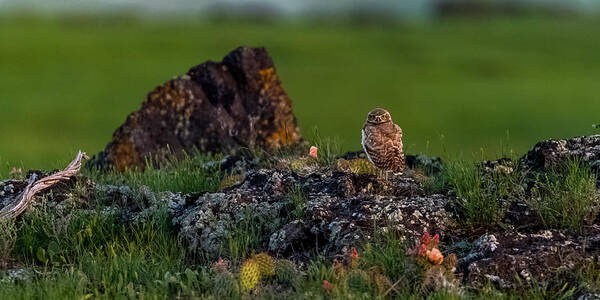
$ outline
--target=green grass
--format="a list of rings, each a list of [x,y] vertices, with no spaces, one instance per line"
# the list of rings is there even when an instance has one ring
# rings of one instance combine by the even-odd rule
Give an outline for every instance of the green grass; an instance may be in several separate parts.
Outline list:
[[[600,208],[600,196],[596,188],[596,175],[591,169],[589,165],[577,159],[569,159],[561,165],[556,166],[549,172],[538,174],[531,192],[532,196],[527,201],[528,205],[536,212],[545,226],[563,228],[573,231],[579,232],[583,230],[584,226],[593,222],[597,215]]]
[[[289,214],[293,219],[301,219],[304,217],[306,204],[308,200],[307,197],[302,190],[301,186],[295,186],[289,191],[287,196],[291,205],[292,205],[293,209]]]
[[[8,281],[0,281],[0,298],[23,299],[73,299],[92,298],[109,299],[149,295],[153,298],[165,298],[176,290],[183,294],[193,293],[198,287],[198,272],[187,271],[184,264],[184,253],[178,242],[165,210],[159,210],[146,220],[126,226],[116,216],[108,215],[101,209],[78,213],[74,210],[58,216],[56,210],[47,211],[44,204],[41,207],[27,211],[18,227],[13,249],[9,252],[27,272],[29,279],[15,283]]]
[[[143,171],[130,169],[125,172],[111,171],[105,172],[93,169],[85,171],[86,175],[90,176],[94,182],[102,184],[122,185],[126,185],[133,188],[137,188],[143,185],[147,186],[152,190],[156,192],[163,191],[174,191],[186,193],[211,191],[214,192],[219,189],[221,179],[220,156],[204,155],[196,152],[192,155],[185,154],[180,158],[174,155],[170,156],[167,161],[161,163],[159,168],[156,167],[151,158],[147,159],[146,167]]]
[[[196,299],[308,299],[464,299],[534,299],[563,298],[571,296],[575,290],[585,292],[598,290],[597,265],[593,264],[580,268],[574,276],[573,285],[554,287],[533,286],[529,288],[506,291],[502,294],[492,287],[477,293],[467,291],[464,296],[448,291],[429,292],[421,287],[423,274],[422,266],[406,254],[406,241],[400,233],[393,231],[387,233],[375,232],[371,241],[358,247],[359,258],[356,265],[346,265],[341,269],[335,267],[331,260],[316,255],[303,266],[285,260],[277,262],[277,277],[263,279],[256,290],[251,293],[240,292],[237,273],[242,262],[253,251],[260,252],[265,246],[260,238],[261,220],[252,219],[251,211],[247,213],[247,222],[234,229],[237,250],[229,252],[231,273],[220,273],[211,269],[212,261],[196,260],[179,241],[165,209],[159,209],[146,219],[126,224],[119,217],[110,215],[100,205],[84,213],[76,209],[59,214],[43,202],[41,206],[27,212],[16,228],[16,236],[9,237],[4,230],[1,237],[15,242],[10,254],[29,276],[27,280],[8,281],[0,271],[0,298],[5,299]],[[330,282],[333,287],[329,292],[323,288],[323,280]],[[385,294],[391,285],[397,281],[396,290]]]
[[[16,238],[16,226],[14,220],[4,220],[0,222],[0,269],[5,267],[10,261],[10,253],[13,249]]]
[[[511,201],[520,198],[523,194],[519,187],[523,180],[517,170],[507,173],[499,170],[495,171],[485,172],[479,167],[472,162],[461,160],[452,160],[446,162],[441,174],[438,178],[442,183],[429,184],[430,188],[438,188],[443,185],[455,192],[459,214],[462,223],[472,228],[482,227],[489,228],[495,227],[503,217]]]
[[[236,224],[231,228],[229,228],[227,244],[227,252],[223,253],[229,258],[236,261],[240,261],[249,257],[255,249],[260,249],[265,241],[265,236],[261,233],[262,226],[265,221],[254,217],[252,212],[250,209],[246,209],[245,214],[245,218],[237,224]]]
[[[445,135],[448,155],[476,152],[479,148],[496,149],[506,130],[511,131],[511,146],[521,154],[538,140],[556,137],[568,137],[598,132],[590,124],[598,122],[600,65],[600,42],[594,37],[600,34],[600,23],[594,19],[550,18],[485,19],[467,20],[450,19],[420,24],[353,25],[342,23],[253,23],[237,22],[205,23],[184,19],[153,23],[126,18],[114,19],[75,17],[52,18],[14,17],[2,15],[0,19],[0,88],[1,158],[12,165],[51,169],[56,161],[67,162],[79,147],[91,154],[101,151],[128,113],[139,108],[146,95],[152,88],[206,60],[219,60],[238,45],[265,46],[273,57],[284,86],[292,99],[303,132],[308,135],[314,126],[318,126],[324,136],[339,136],[346,150],[360,149],[360,129],[368,111],[377,106],[386,107],[405,132],[404,141],[408,152],[424,152],[435,156],[443,151],[438,137]]]

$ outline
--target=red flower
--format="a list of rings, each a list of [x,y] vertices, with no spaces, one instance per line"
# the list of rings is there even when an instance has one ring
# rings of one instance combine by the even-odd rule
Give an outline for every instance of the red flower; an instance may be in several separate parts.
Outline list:
[[[350,258],[353,260],[355,260],[359,258],[359,255],[355,247],[352,247],[351,249]]]
[[[326,280],[323,280],[323,288],[328,292],[332,290],[333,286],[331,283]]]
[[[421,238],[421,244],[423,244],[429,249],[431,249],[437,247],[439,244],[439,234],[435,234],[432,238],[426,231]]]

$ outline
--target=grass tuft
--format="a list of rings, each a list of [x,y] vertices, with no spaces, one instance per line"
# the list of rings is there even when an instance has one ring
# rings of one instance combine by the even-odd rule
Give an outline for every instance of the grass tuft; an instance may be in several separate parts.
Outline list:
[[[307,198],[300,186],[294,186],[289,192],[287,196],[290,202],[293,206],[293,211],[291,211],[291,215],[294,220],[303,218],[307,201]]]
[[[245,212],[245,218],[229,229],[227,245],[227,254],[230,259],[236,261],[240,261],[250,257],[254,249],[261,249],[265,238],[261,232],[263,221],[258,218],[254,217],[252,212],[248,207]]]
[[[144,185],[156,192],[164,191],[183,192],[181,193],[204,192],[209,191],[213,192],[219,189],[221,177],[220,156],[213,156],[197,153],[191,155],[185,154],[180,158],[175,155],[170,155],[167,161],[158,164],[149,157],[146,161],[146,167],[143,171],[139,170],[128,170],[122,173],[115,171],[103,172],[96,170],[88,171],[90,176],[95,183],[118,185],[125,185],[135,188]],[[157,164],[160,168],[154,168]]]
[[[11,218],[6,220],[0,220],[0,269],[9,264],[11,257],[11,253],[13,249],[16,239],[16,235],[17,229],[15,223]]]
[[[496,225],[503,217],[511,201],[520,196],[520,188],[521,178],[518,171],[514,171],[510,172],[496,171],[485,172],[473,163],[459,160],[447,161],[447,163],[442,171],[442,177],[443,183],[456,193],[460,215],[463,223],[471,228],[480,227],[490,228]],[[430,188],[439,188],[434,183]]]
[[[531,192],[531,198],[526,201],[530,208],[536,212],[545,226],[562,228],[577,232],[581,232],[586,224],[593,222],[597,215],[600,207],[600,197],[596,188],[596,175],[587,164],[578,159],[568,159],[562,164],[542,174],[538,174]]]

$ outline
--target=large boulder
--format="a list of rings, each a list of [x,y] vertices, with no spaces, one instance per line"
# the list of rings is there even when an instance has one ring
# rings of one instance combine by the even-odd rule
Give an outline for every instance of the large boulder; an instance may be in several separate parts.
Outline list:
[[[262,48],[239,47],[227,55],[222,62],[209,61],[192,68],[184,75],[169,81],[150,92],[140,110],[131,113],[123,124],[115,132],[112,139],[105,149],[92,159],[91,165],[103,168],[113,166],[118,170],[122,171],[128,168],[144,168],[146,156],[150,155],[159,161],[174,153],[191,152],[197,149],[203,152],[224,153],[232,153],[241,148],[261,148],[269,151],[285,145],[291,145],[301,140],[299,129],[292,109],[292,103],[282,87],[273,62],[266,50]]]

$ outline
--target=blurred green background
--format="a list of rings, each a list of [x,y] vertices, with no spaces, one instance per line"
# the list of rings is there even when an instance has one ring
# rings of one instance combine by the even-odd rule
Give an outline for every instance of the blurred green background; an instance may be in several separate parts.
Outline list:
[[[494,158],[513,150],[520,155],[540,140],[598,133],[591,125],[600,121],[600,20],[594,17],[518,16],[500,16],[477,18],[449,18],[412,22],[367,22],[308,20],[258,22],[240,19],[212,21],[183,18],[153,20],[146,18],[81,16],[53,17],[2,15],[0,19],[0,157],[3,167],[54,168],[71,159],[78,148],[94,154],[103,149],[113,133],[130,112],[139,108],[147,93],[164,82],[207,60],[218,60],[239,45],[265,46],[273,58],[284,87],[293,101],[295,112],[305,135],[310,135],[313,127],[318,127],[321,135],[338,136],[346,150],[360,150],[360,129],[368,111],[376,107],[386,107],[405,132],[404,141],[408,153],[426,153],[432,155]]]

